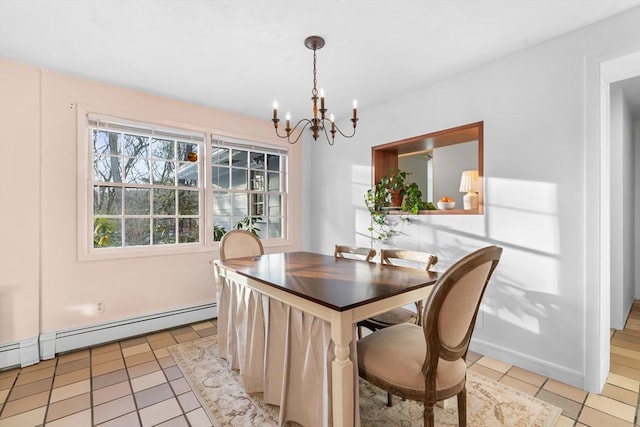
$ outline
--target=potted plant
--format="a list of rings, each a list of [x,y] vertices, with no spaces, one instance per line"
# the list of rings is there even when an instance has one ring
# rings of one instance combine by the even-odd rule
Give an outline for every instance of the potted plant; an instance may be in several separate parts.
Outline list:
[[[389,174],[376,183],[373,188],[369,189],[365,195],[365,202],[371,217],[371,224],[368,230],[379,240],[385,240],[391,237],[398,232],[394,227],[387,217],[389,210],[396,208],[413,215],[418,214],[420,210],[436,210],[435,206],[430,202],[426,202],[422,201],[422,193],[416,183],[407,183],[407,178],[411,173],[397,169],[395,171],[392,169]],[[408,221],[408,217],[400,215],[399,219],[403,221]],[[394,200],[396,194],[398,198]]]
[[[391,197],[389,201],[391,207],[396,207],[400,208],[402,205],[402,201],[406,191],[407,185],[407,177],[412,173],[396,169],[397,170],[391,169],[389,174],[382,178],[379,183],[389,191]]]

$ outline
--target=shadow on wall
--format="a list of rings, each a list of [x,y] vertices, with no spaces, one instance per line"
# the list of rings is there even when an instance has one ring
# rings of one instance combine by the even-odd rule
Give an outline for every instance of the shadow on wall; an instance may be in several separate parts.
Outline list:
[[[395,222],[398,233],[388,240],[371,239],[365,243],[377,248],[400,248],[435,253],[440,260],[433,270],[443,271],[461,257],[481,247],[494,244],[504,248],[503,256],[484,297],[476,335],[481,341],[485,336],[491,345],[504,348],[512,352],[523,353],[575,372],[584,370],[567,348],[584,348],[584,337],[575,321],[583,317],[582,292],[579,281],[563,279],[562,235],[569,235],[571,230],[559,230],[558,205],[559,191],[556,183],[493,178],[486,181],[489,200],[485,200],[486,214],[481,216],[468,215],[444,216],[415,215],[406,217],[408,222],[399,217],[389,217]],[[360,211],[366,208],[357,206],[356,217],[365,219],[356,227],[357,237],[363,244],[367,228],[366,219]]]

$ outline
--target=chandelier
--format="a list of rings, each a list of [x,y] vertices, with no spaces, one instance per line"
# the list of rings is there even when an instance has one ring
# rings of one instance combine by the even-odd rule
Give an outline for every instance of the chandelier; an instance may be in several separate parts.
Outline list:
[[[330,145],[334,144],[336,132],[340,133],[344,138],[350,138],[354,136],[357,123],[357,99],[353,103],[352,116],[351,120],[353,128],[351,135],[347,135],[340,130],[335,123],[333,114],[326,118],[325,98],[323,89],[317,90],[316,65],[316,51],[324,46],[325,42],[323,38],[319,36],[308,36],[304,42],[305,46],[313,51],[313,86],[311,99],[313,103],[312,109],[313,117],[310,119],[301,119],[291,129],[291,115],[287,112],[285,130],[286,134],[281,135],[278,129],[278,124],[280,120],[278,117],[278,106],[277,101],[274,101],[273,108],[273,119],[276,135],[281,138],[286,139],[291,144],[295,144],[300,138],[304,130],[309,126],[314,140],[317,140],[321,132],[325,135],[327,141]],[[320,102],[320,108],[318,108],[318,99]],[[330,137],[327,132],[328,128],[331,135]]]

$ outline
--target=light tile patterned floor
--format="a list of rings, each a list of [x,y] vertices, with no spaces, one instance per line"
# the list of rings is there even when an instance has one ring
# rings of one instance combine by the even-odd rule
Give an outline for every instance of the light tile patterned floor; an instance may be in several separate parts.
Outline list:
[[[107,427],[160,426],[170,427],[189,426],[198,427],[211,425],[204,411],[166,349],[170,345],[216,334],[215,320],[191,325],[62,355],[23,369],[14,369],[0,372],[0,427],[27,427],[31,426],[68,427],[103,426]],[[640,425],[639,395],[640,389],[640,301],[636,301],[623,331],[611,331],[611,372],[601,395],[592,394],[491,358],[473,353],[469,354],[468,363],[471,369],[562,408],[563,412],[557,427],[579,426],[608,427]]]

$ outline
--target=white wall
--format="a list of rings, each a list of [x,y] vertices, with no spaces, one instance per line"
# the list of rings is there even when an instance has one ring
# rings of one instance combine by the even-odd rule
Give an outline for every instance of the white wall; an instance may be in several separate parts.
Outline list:
[[[634,230],[635,242],[633,262],[634,262],[635,292],[635,299],[640,299],[640,216],[640,196],[637,195],[640,193],[640,121],[636,121],[634,124],[634,132],[633,136],[634,140],[634,157],[635,161],[634,174],[634,183],[635,204],[634,209],[635,215]]]
[[[582,388],[587,386],[590,373],[587,367],[587,291],[587,241],[593,242],[586,222],[588,206],[586,202],[588,171],[586,167],[587,143],[598,136],[598,127],[588,126],[585,118],[587,57],[609,58],[640,50],[637,24],[640,20],[640,7],[624,14],[523,51],[375,107],[362,106],[357,136],[351,140],[340,140],[332,147],[320,144],[308,145],[313,161],[306,164],[313,206],[305,222],[309,237],[304,248],[329,254],[335,242],[368,245],[368,217],[362,197],[370,184],[371,146],[478,121],[484,121],[485,214],[480,216],[419,216],[403,227],[403,234],[385,244],[436,252],[441,260],[437,267],[443,269],[465,253],[488,244],[497,244],[504,248],[501,262],[487,291],[472,347],[478,351]],[[352,191],[340,191],[349,182]]]
[[[2,349],[9,343],[37,342],[39,335],[191,307],[216,302],[213,270],[209,261],[218,257],[217,247],[202,247],[177,255],[145,256],[95,261],[78,261],[77,234],[78,230],[77,203],[77,141],[78,105],[90,106],[96,111],[109,111],[114,115],[161,124],[185,124],[192,128],[228,136],[280,144],[289,148],[290,196],[289,202],[290,240],[277,247],[265,244],[266,252],[295,250],[301,248],[301,203],[302,148],[277,141],[268,122],[56,73],[0,59],[0,127],[3,137],[0,141],[3,163],[0,174],[0,369],[3,365]],[[97,301],[105,301],[105,313],[96,313],[94,306]]]
[[[619,330],[623,329],[634,300],[635,292],[635,251],[634,214],[636,197],[634,179],[634,149],[633,130],[634,124],[628,104],[619,85],[612,84],[610,90],[611,104],[610,109],[611,157],[612,163],[620,167],[612,168],[611,195],[611,296],[610,304],[611,327]]]

